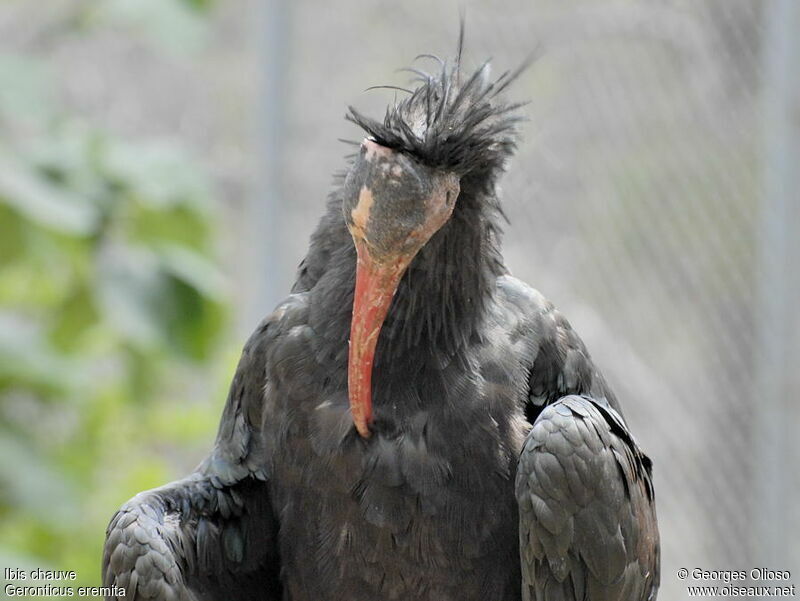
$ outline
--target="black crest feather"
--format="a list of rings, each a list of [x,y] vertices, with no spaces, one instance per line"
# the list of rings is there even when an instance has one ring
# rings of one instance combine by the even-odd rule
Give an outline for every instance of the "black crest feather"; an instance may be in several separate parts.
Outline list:
[[[525,103],[505,103],[499,96],[508,86],[529,65],[530,59],[514,71],[505,73],[495,80],[490,79],[488,61],[482,65],[468,78],[462,82],[461,63],[462,33],[456,58],[452,64],[431,55],[422,55],[416,58],[432,58],[441,66],[436,75],[413,68],[403,69],[414,74],[419,85],[414,90],[406,90],[410,95],[389,107],[382,122],[363,115],[351,106],[346,118],[358,125],[379,144],[407,153],[426,165],[449,169],[461,175],[477,170],[481,171],[501,169],[505,161],[514,151],[517,123],[523,119],[516,111]]]

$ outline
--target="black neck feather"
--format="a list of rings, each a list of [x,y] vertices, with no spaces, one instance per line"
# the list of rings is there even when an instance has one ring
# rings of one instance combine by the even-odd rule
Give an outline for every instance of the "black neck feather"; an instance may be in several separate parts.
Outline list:
[[[501,213],[491,191],[493,182],[468,175],[462,182],[462,188],[451,219],[422,249],[412,262],[400,283],[382,331],[376,355],[376,364],[391,365],[407,363],[411,358],[428,361],[434,358],[451,358],[479,331],[487,308],[493,298],[496,279],[504,270],[499,247]],[[328,204],[328,209],[312,237],[310,249],[299,270],[293,292],[311,292],[313,326],[324,342],[337,348],[321,349],[321,354],[341,363],[346,356],[352,310],[356,259],[354,246],[341,212],[341,195],[335,191]]]

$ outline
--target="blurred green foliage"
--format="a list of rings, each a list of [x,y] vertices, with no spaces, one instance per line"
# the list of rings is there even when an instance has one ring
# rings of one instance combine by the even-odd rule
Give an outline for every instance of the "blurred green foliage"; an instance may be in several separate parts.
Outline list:
[[[63,108],[54,98],[53,81],[45,56],[0,54],[0,280],[0,566],[76,570],[80,584],[100,585],[99,565],[105,527],[115,508],[136,492],[167,482],[183,467],[187,457],[178,450],[201,439],[206,447],[217,418],[211,406],[221,393],[205,366],[219,363],[220,336],[226,312],[223,283],[214,259],[214,215],[210,190],[199,169],[176,147],[154,141],[125,142]],[[157,22],[193,36],[209,2],[200,0],[114,1],[105,4],[106,15],[94,13],[94,5],[80,3],[63,35],[79,35],[125,18],[134,24]]]

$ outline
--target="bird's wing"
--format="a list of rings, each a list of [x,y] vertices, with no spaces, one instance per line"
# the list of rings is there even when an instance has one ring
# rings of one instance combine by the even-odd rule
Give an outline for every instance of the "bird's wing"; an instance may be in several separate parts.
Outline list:
[[[523,600],[528,601],[642,601],[655,599],[659,582],[659,546],[650,461],[640,450],[618,413],[605,402],[597,402],[587,396],[565,396],[540,411],[526,441],[519,462],[516,483],[520,520],[520,552],[523,581]]]
[[[230,389],[214,449],[211,454],[189,477],[138,495],[125,504],[113,517],[108,527],[103,557],[103,586],[124,588],[124,592],[108,598],[133,601],[158,600],[205,601],[226,599],[271,601],[281,599],[276,538],[277,525],[270,504],[265,452],[260,431],[267,349],[274,332],[270,332],[271,318],[266,318],[246,344]]]

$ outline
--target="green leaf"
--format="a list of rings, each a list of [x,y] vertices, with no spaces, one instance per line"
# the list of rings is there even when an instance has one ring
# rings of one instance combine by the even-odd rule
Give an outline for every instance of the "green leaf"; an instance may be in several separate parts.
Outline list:
[[[103,313],[105,321],[115,330],[140,349],[152,348],[162,343],[163,337],[159,312],[166,285],[153,254],[145,250],[118,244],[109,244],[104,247],[99,258],[98,269],[99,279],[96,284],[97,303]]]
[[[95,230],[98,215],[92,206],[50,183],[25,164],[7,157],[0,155],[0,201],[13,208],[27,218],[47,228],[75,235],[88,235]]]
[[[197,289],[178,278],[171,278],[171,310],[166,316],[165,328],[169,335],[169,340],[175,350],[185,356],[195,360],[201,360],[208,357],[224,320],[224,313],[222,305],[203,296]]]
[[[23,231],[23,224],[19,215],[6,205],[0,204],[0,265],[5,265],[14,260],[24,257],[25,247],[25,239]]]
[[[6,311],[0,311],[0,390],[7,388],[24,388],[46,396],[71,394],[83,387],[85,382],[80,362],[61,356],[48,347],[37,328],[20,317]]]
[[[85,281],[76,285],[73,289],[69,291],[61,304],[53,314],[51,329],[51,339],[58,348],[70,351],[77,348],[92,326],[98,322],[100,315],[95,305],[95,300]]]
[[[62,528],[65,524],[76,519],[78,514],[75,494],[67,480],[34,449],[29,444],[6,431],[0,430],[0,456],[4,457],[0,465],[0,481],[3,485],[0,489],[0,503],[15,506],[22,512],[33,515],[38,519],[57,528]]]
[[[180,0],[191,8],[197,11],[208,11],[213,5],[213,0]]]
[[[207,183],[197,170],[177,148],[167,143],[157,143],[130,145],[118,143],[109,144],[102,162],[103,175],[118,184],[124,184],[139,203],[161,210],[180,205],[190,205],[200,210],[207,208],[209,201],[209,189]]]
[[[158,251],[162,265],[166,272],[190,286],[209,299],[218,302],[224,300],[225,281],[221,273],[213,263],[200,254],[184,247],[173,245],[160,247]]]
[[[208,218],[202,213],[184,205],[156,209],[155,207],[139,205],[129,205],[125,223],[130,235],[136,242],[149,247],[157,247],[167,245],[178,245],[199,250],[204,249],[208,243]]]

